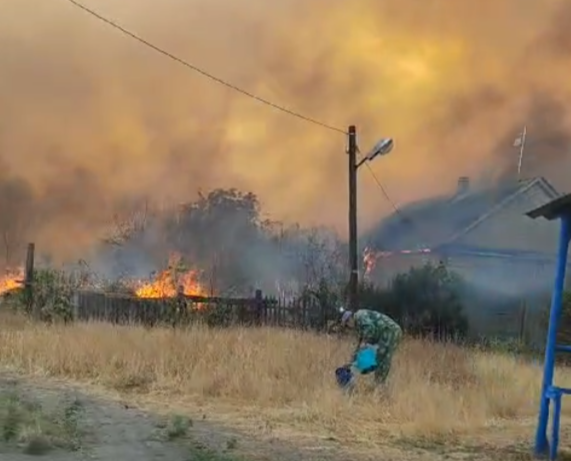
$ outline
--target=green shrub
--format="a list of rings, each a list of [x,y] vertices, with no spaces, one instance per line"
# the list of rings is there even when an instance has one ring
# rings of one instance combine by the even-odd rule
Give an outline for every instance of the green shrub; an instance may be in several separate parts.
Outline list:
[[[407,331],[413,334],[434,336],[441,338],[462,337],[466,335],[468,328],[468,323],[463,311],[460,295],[462,284],[460,277],[447,269],[444,264],[427,264],[419,268],[412,268],[409,272],[396,276],[390,288],[390,299],[394,304],[397,316]]]
[[[320,330],[325,329],[330,322],[337,321],[339,316],[340,307],[345,306],[345,302],[346,296],[343,287],[338,284],[330,283],[324,279],[320,279],[316,287],[304,287],[299,298],[293,303],[302,306],[309,306],[309,318],[307,319],[309,328]]]
[[[464,314],[460,295],[463,281],[455,274],[447,269],[445,265],[427,264],[421,267],[412,268],[407,272],[397,275],[387,289],[381,289],[369,284],[362,284],[359,296],[359,306],[383,312],[396,320],[408,334],[416,336],[429,336],[435,339],[461,339],[467,334],[468,322]]]
[[[429,336],[435,339],[461,339],[467,334],[468,324],[461,301],[462,280],[443,265],[435,265],[427,264],[396,276],[389,288],[381,288],[365,281],[360,283],[358,295],[358,308],[375,310],[384,313],[397,321],[409,335]],[[323,279],[316,289],[305,289],[300,297],[299,302],[313,302],[316,321],[312,327],[329,325],[339,317],[339,307],[346,305],[347,287],[328,283]]]
[[[34,316],[40,320],[47,321],[70,321],[73,316],[73,294],[79,286],[78,280],[72,275],[67,274],[63,271],[52,269],[36,269],[34,272],[34,280],[31,292],[25,289],[14,290],[10,295],[9,300],[9,305],[12,309],[21,311]]]

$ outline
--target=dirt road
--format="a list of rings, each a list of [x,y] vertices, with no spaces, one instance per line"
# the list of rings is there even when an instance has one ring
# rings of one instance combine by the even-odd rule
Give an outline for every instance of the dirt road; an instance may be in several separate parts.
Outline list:
[[[193,453],[190,446],[186,443],[187,429],[183,420],[178,423],[180,427],[170,427],[173,423],[152,418],[142,412],[117,403],[100,401],[71,389],[47,387],[33,385],[14,379],[0,379],[0,386],[0,452],[3,461],[18,461],[29,460],[31,455],[44,455],[52,461],[84,460],[119,461],[154,460],[191,461]]]
[[[299,448],[277,440],[271,443],[259,442],[256,437],[239,435],[227,428],[219,427],[201,419],[194,421],[185,416],[173,414],[167,417],[152,415],[128,405],[95,397],[70,386],[59,384],[48,384],[0,375],[0,456],[3,461],[29,461],[31,455],[41,456],[52,461],[98,460],[103,461],[252,461],[263,460],[298,461],[336,461],[347,458],[340,446],[332,440]]]
[[[123,403],[100,398],[68,385],[25,380],[0,374],[0,460],[5,461],[29,461],[32,455],[53,461],[153,461],[340,461],[348,459],[359,461],[379,460],[388,461],[433,461],[445,458],[452,460],[521,461],[531,459],[528,454],[527,440],[517,441],[515,434],[508,445],[496,443],[487,435],[477,448],[427,445],[417,441],[390,443],[374,450],[355,451],[354,447],[349,451],[338,441],[331,439],[318,440],[309,436],[304,440],[290,441],[260,437],[262,432],[246,434],[212,423],[199,415],[193,420],[183,415],[172,414],[164,417],[153,415]]]

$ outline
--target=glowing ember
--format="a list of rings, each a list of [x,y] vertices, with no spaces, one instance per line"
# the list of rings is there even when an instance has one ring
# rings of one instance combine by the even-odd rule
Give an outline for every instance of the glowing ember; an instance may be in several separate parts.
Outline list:
[[[206,296],[206,292],[198,280],[198,272],[193,270],[185,270],[180,264],[180,257],[175,255],[170,257],[169,266],[166,270],[159,273],[153,281],[145,283],[143,282],[138,283],[135,289],[135,296],[142,298],[166,298],[175,297],[178,292],[177,287],[180,287],[182,294],[189,295]]]
[[[14,271],[7,271],[5,275],[0,277],[0,294],[3,294],[21,287],[23,286],[24,274],[23,269],[18,269]]]

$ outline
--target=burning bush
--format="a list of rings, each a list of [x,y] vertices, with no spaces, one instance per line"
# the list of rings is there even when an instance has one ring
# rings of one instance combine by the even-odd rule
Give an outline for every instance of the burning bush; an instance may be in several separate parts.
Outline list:
[[[171,298],[181,294],[188,296],[206,296],[207,292],[199,281],[198,271],[187,268],[179,254],[174,253],[170,255],[168,268],[160,272],[150,282],[131,282],[135,296],[142,298]]]

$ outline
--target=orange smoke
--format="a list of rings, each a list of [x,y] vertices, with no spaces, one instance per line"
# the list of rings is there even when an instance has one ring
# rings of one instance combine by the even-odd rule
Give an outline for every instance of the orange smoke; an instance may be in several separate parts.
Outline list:
[[[181,293],[188,296],[206,296],[206,291],[198,279],[199,273],[195,270],[188,270],[182,265],[180,256],[176,255],[172,255],[169,260],[168,268],[157,275],[154,280],[147,282],[140,282],[136,284],[135,295],[140,298],[169,298],[177,296],[179,289]]]
[[[235,187],[258,194],[272,219],[335,227],[340,232],[346,233],[347,171],[344,136],[275,111],[196,74],[124,36],[63,1],[3,0],[0,18],[0,101],[0,170],[4,179],[17,178],[0,198],[0,230],[14,238],[32,234],[39,248],[61,259],[76,260],[107,231],[113,214],[128,215],[140,200],[149,199],[152,206],[171,205],[194,199],[197,190]],[[568,27],[571,3],[563,0],[528,1],[389,0],[237,1],[185,0],[81,0],[85,4],[166,50],[253,93],[342,129],[353,123],[358,126],[359,146],[364,153],[382,136],[395,137],[396,152],[370,165],[398,204],[450,191],[458,176],[493,177],[504,162],[516,169],[519,152],[510,145],[524,123],[528,125],[530,144],[525,156],[537,155],[541,128],[525,114],[536,94],[563,102],[564,127],[571,130]],[[393,209],[368,171],[360,171],[359,224],[364,231]],[[560,189],[571,187],[568,163],[549,166],[542,149],[541,166]],[[524,161],[525,176],[536,175]],[[567,163],[569,148],[559,149]]]
[[[20,268],[16,270],[8,270],[4,276],[0,277],[0,295],[19,288],[23,287],[24,275],[24,269]]]

